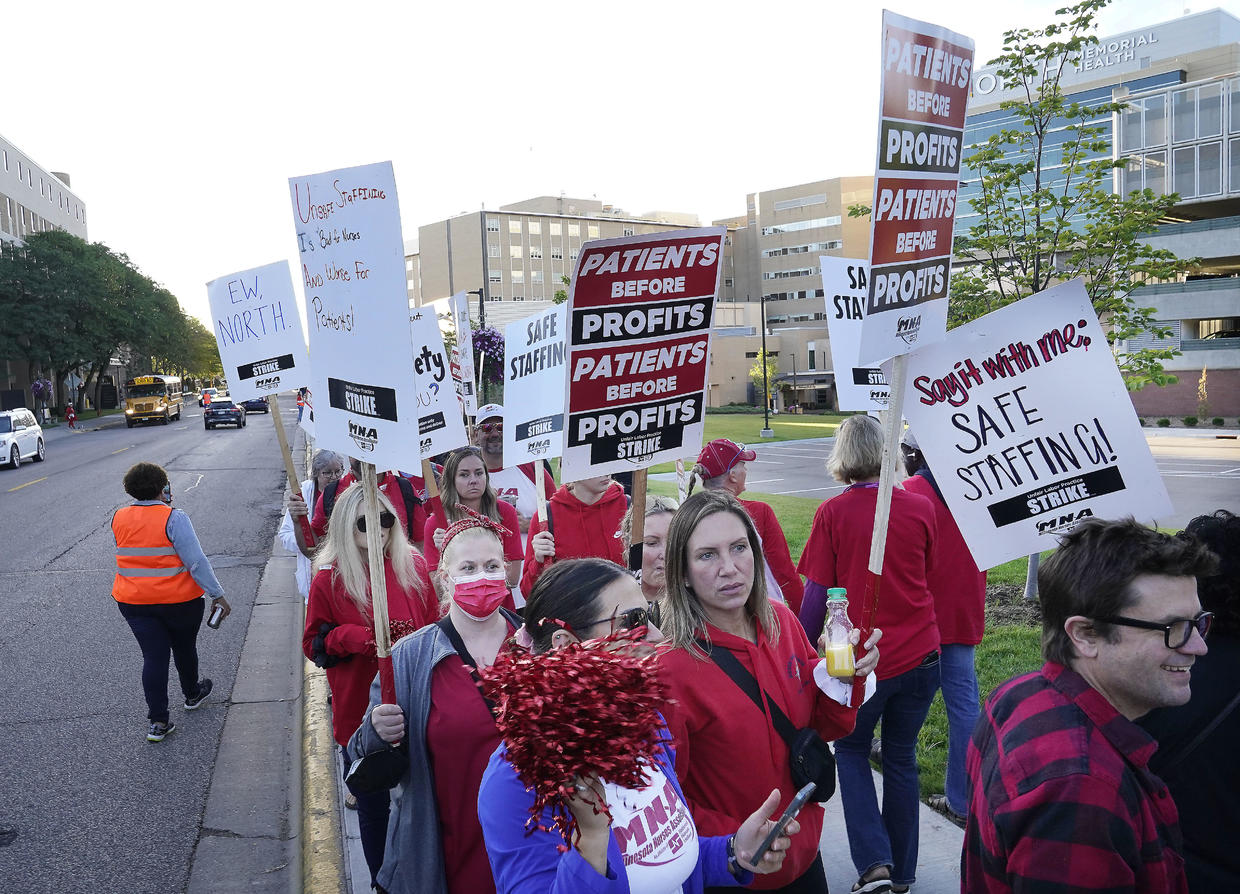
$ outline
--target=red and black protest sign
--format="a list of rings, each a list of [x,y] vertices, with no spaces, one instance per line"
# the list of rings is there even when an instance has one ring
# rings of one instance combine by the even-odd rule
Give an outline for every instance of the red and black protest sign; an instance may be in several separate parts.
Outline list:
[[[565,481],[642,468],[699,450],[702,441],[713,310],[722,267],[724,229],[716,227],[668,232],[592,242],[583,247],[572,284],[568,308],[568,427],[560,474]]]

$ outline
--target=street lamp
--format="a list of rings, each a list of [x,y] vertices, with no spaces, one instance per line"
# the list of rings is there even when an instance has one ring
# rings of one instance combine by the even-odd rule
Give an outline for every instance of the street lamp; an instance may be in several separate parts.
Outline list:
[[[467,290],[467,294],[473,294],[478,296],[479,318],[479,328],[486,328],[484,290],[480,288],[475,290]]]
[[[763,378],[764,425],[759,435],[764,438],[773,438],[773,431],[769,428],[770,393],[768,379],[768,357],[766,349],[766,327],[765,304],[766,297],[764,293],[760,296],[761,320],[761,355]]]

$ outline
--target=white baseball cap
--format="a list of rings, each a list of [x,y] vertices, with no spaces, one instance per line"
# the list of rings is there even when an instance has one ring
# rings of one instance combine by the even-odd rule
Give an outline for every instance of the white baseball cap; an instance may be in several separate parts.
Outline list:
[[[504,415],[504,411],[502,405],[496,404],[488,404],[479,408],[475,417],[478,422],[493,418],[499,418],[502,422]]]

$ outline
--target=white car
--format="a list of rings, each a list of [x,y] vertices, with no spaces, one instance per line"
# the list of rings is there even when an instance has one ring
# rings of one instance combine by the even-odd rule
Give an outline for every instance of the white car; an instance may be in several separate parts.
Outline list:
[[[0,412],[0,462],[7,462],[10,468],[17,469],[23,459],[32,459],[37,462],[45,460],[45,445],[42,430],[33,413],[29,410],[20,408]]]

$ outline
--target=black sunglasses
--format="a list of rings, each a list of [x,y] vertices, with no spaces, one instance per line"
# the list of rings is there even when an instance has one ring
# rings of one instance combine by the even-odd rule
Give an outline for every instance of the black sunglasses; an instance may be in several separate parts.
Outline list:
[[[381,528],[386,529],[392,528],[395,522],[395,515],[387,511],[382,511],[379,516],[379,521]],[[367,529],[366,516],[359,516],[356,520],[356,527],[359,532],[366,533]]]
[[[649,625],[653,622],[653,606],[648,603],[647,607],[633,608],[620,613],[590,622],[586,625],[586,629],[605,622],[610,622],[612,626],[612,632],[619,630],[630,630]]]
[[[1159,624],[1154,622],[1118,616],[1095,618],[1099,622],[1150,630],[1163,631],[1166,648],[1174,650],[1179,649],[1186,645],[1191,637],[1192,632],[1195,628],[1204,641],[1208,634],[1214,617],[1212,612],[1204,611],[1191,619],[1176,619],[1167,624]]]

